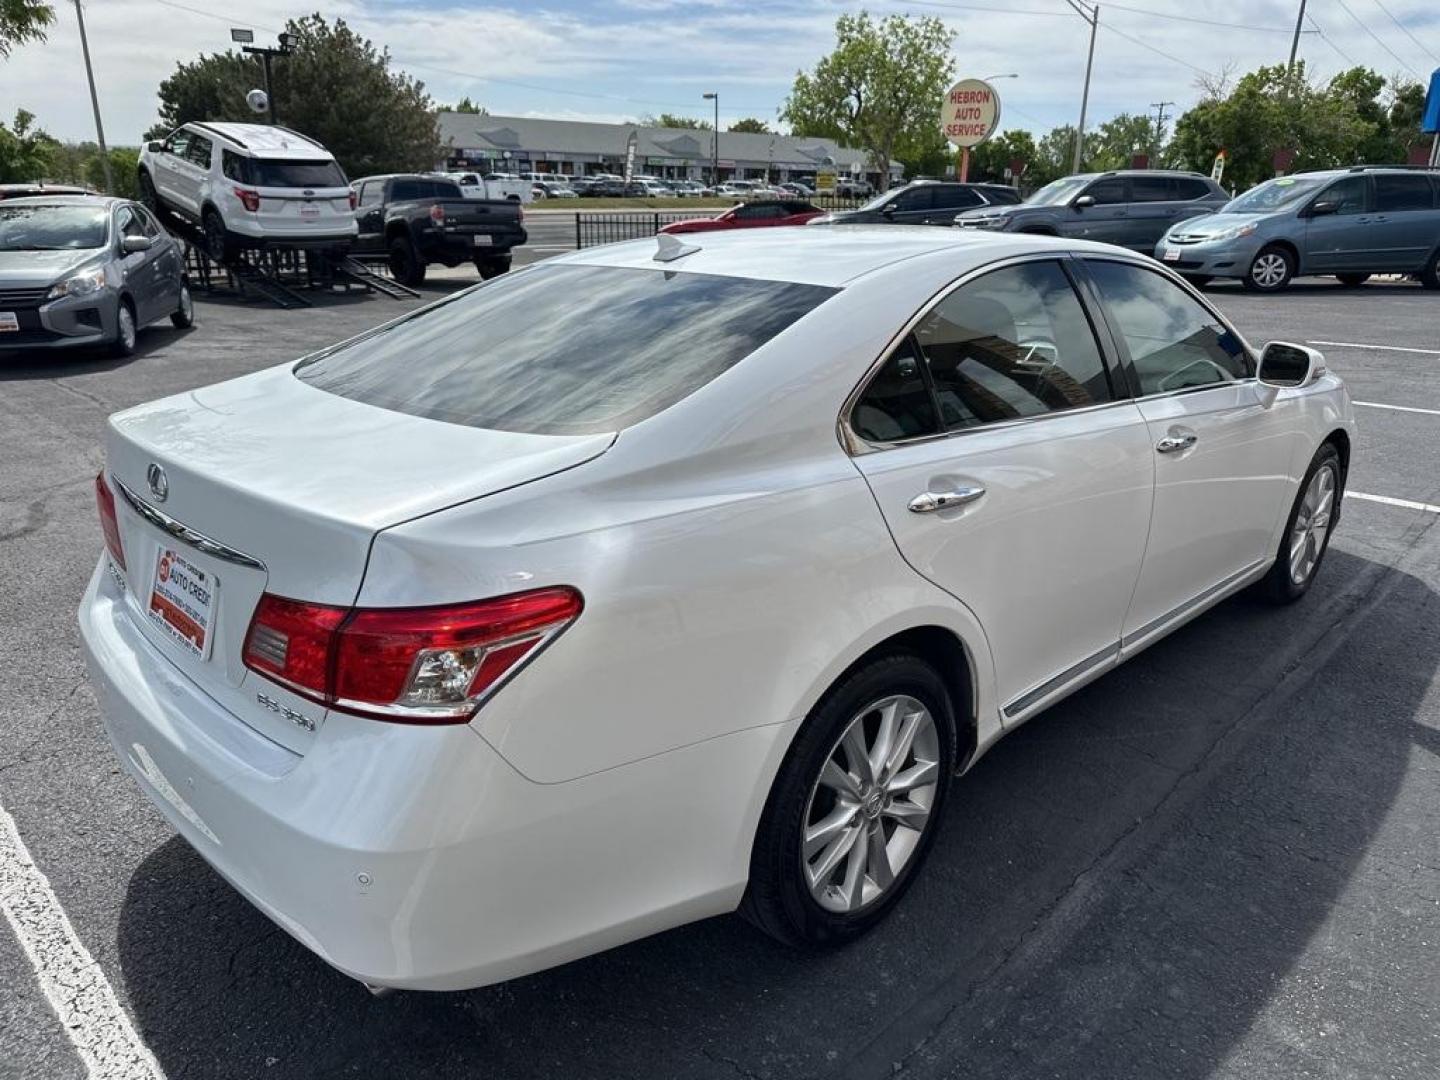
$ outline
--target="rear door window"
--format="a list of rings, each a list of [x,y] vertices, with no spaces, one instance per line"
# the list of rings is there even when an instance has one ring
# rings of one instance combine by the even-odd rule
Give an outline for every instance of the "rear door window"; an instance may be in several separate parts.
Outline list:
[[[937,209],[952,209],[957,211],[963,209],[981,205],[984,201],[982,197],[972,189],[955,186],[945,186],[934,189],[934,204]]]
[[[1178,200],[1191,201],[1205,198],[1212,193],[1208,184],[1204,180],[1197,178],[1179,177],[1173,179],[1175,192],[1173,197]]]
[[[1404,174],[1391,174],[1377,173],[1374,177],[1375,187],[1376,213],[1401,212],[1432,209],[1434,205],[1434,192],[1429,178],[1424,173]]]
[[[1169,178],[1161,176],[1149,177],[1136,177],[1131,178],[1132,202],[1148,202],[1169,201],[1174,197]]]
[[[302,381],[338,395],[399,412],[475,427],[541,434],[585,434],[616,431],[656,414],[710,382],[836,293],[824,286],[648,269],[542,265],[504,276],[301,362],[293,371]]]

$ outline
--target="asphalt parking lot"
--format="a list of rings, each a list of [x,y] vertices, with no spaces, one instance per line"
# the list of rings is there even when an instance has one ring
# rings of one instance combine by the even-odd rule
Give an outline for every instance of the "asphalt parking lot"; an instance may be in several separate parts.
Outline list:
[[[0,881],[0,1077],[496,1077],[878,1077],[1097,1078],[1432,1077],[1440,1074],[1440,407],[1440,296],[1398,282],[1348,289],[1317,279],[1270,298],[1219,285],[1210,294],[1251,339],[1315,342],[1363,405],[1344,515],[1315,588],[1301,604],[1279,611],[1236,597],[1004,740],[957,788],[926,873],[884,926],[846,949],[816,956],[785,951],[732,917],[710,920],[509,984],[463,993],[372,998],[264,919],[172,832],[113,761],[81,664],[73,613],[102,545],[92,497],[104,417],[126,406],[284,361],[394,316],[412,305],[355,296],[297,312],[202,298],[193,331],[152,328],[131,361],[88,357],[0,360],[0,808]],[[460,270],[426,285],[431,298],[474,279]],[[49,894],[37,893],[27,858],[48,878]],[[521,262],[565,246],[558,233]]]

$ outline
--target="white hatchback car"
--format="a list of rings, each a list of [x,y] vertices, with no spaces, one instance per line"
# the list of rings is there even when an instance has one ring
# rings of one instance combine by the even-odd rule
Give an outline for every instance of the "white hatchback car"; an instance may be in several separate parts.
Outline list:
[[[337,160],[319,143],[283,127],[247,123],[198,122],[182,125],[162,141],[151,141],[142,149],[138,166],[138,184],[142,201],[153,211],[168,210],[201,226],[208,255],[218,261],[230,260],[241,248],[278,246],[346,249],[357,234],[355,194]]]
[[[1004,733],[1246,585],[1288,602],[1311,586],[1339,512],[1354,431],[1349,395],[1313,350],[1275,343],[1256,353],[1210,304],[1158,263],[1111,247],[1032,236],[899,227],[845,227],[662,238],[581,251],[493,280],[297,362],[115,414],[97,490],[106,545],[78,614],[89,668],[118,758],[178,831],[268,916],[340,970],[373,985],[450,990],[504,980],[736,907],[781,940],[837,942],[873,926],[904,894],[932,842],[950,782]]]

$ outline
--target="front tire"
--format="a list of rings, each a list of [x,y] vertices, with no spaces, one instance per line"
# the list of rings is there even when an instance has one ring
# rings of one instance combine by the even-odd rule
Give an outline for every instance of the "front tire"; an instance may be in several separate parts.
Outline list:
[[[205,210],[202,216],[202,227],[205,239],[206,251],[211,260],[221,264],[227,262],[235,256],[236,249],[222,218],[217,210],[212,207]]]
[[[1302,482],[1282,535],[1275,563],[1259,584],[1261,596],[1278,605],[1293,603],[1306,593],[1315,579],[1326,551],[1343,492],[1343,472],[1339,454],[1334,445],[1327,442],[1316,452]]]
[[[956,724],[953,706],[943,681],[930,665],[909,652],[880,656],[848,674],[819,701],[801,728],[772,787],[752,851],[750,882],[739,912],[777,940],[793,945],[823,945],[849,940],[876,926],[908,889],[933,843],[956,758]]]
[[[1286,249],[1275,245],[1271,245],[1262,249],[1252,261],[1243,280],[1245,288],[1252,291],[1271,293],[1280,291],[1288,286],[1294,275],[1296,267],[1294,256]]]
[[[1428,290],[1440,290],[1440,249],[1436,249],[1429,257],[1425,266],[1418,276],[1423,287]]]
[[[138,328],[134,308],[129,299],[122,298],[117,309],[117,332],[109,347],[110,354],[117,358],[126,358],[135,354],[138,338]]]

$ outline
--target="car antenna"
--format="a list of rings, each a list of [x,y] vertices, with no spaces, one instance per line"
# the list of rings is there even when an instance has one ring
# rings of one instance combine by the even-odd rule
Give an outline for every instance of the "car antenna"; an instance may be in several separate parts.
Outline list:
[[[701,250],[699,246],[682,242],[673,234],[659,233],[657,237],[658,247],[656,252],[653,256],[653,261],[664,262],[671,262]]]

